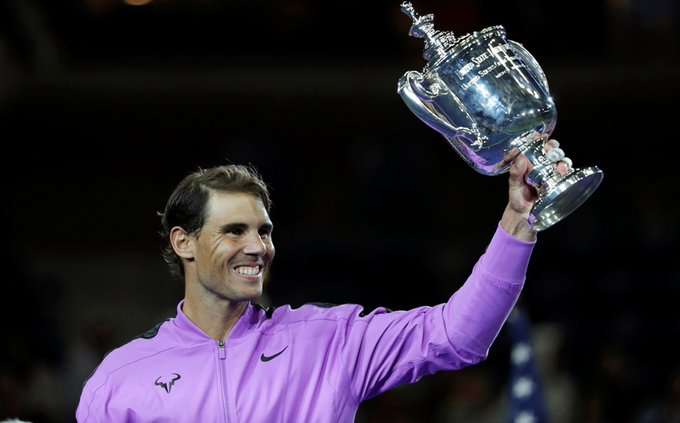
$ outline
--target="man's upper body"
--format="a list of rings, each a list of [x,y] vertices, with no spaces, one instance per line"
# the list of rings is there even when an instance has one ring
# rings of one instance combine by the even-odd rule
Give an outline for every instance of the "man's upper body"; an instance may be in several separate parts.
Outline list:
[[[405,311],[378,309],[366,314],[359,305],[322,306],[309,304],[295,309],[285,305],[270,312],[249,303],[222,346],[187,318],[180,303],[175,317],[109,354],[85,387],[77,414],[78,422],[352,422],[361,402],[398,385],[415,382],[424,376],[438,371],[459,369],[483,360],[519,294],[533,244],[516,240],[499,227],[487,250],[464,285],[444,304]]]
[[[76,414],[78,422],[352,422],[361,402],[387,390],[438,371],[459,369],[483,360],[520,294],[535,237],[526,220],[536,195],[523,179],[530,166],[524,157],[517,158],[510,171],[510,199],[494,237],[463,286],[444,304],[393,313],[381,308],[367,314],[357,304],[328,307],[308,305],[295,309],[285,306],[269,312],[252,303],[261,295],[264,275],[274,256],[268,194],[264,183],[244,167],[230,166],[200,171],[185,178],[170,197],[163,216],[163,226],[173,260],[185,280],[185,299],[178,305],[177,316],[109,354],[86,383]]]

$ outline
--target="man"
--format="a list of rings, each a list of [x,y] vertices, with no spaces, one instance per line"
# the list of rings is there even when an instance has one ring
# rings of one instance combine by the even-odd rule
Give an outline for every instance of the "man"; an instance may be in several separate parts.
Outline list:
[[[262,293],[263,278],[274,257],[273,228],[269,215],[270,198],[265,183],[250,169],[234,165],[202,170],[186,177],[171,194],[162,217],[163,234],[169,245],[163,257],[185,281],[185,298],[177,306],[177,316],[160,324],[133,341],[109,353],[86,384],[76,414],[79,423],[104,422],[352,422],[361,402],[404,383],[411,383],[437,371],[459,369],[482,361],[519,296],[536,235],[526,222],[535,198],[534,190],[523,181],[530,166],[525,157],[514,154],[507,158],[514,161],[510,172],[509,201],[493,239],[464,285],[443,305],[393,312],[380,308],[367,314],[357,304],[326,307],[308,304],[296,309],[286,305],[269,311],[253,303]],[[564,158],[560,149],[551,141],[556,160]],[[564,174],[569,159],[556,165]]]

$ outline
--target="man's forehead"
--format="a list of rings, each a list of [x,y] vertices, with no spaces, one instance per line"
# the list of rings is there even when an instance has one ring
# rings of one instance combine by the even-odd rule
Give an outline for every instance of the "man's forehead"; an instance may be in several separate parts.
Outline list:
[[[250,221],[256,221],[259,223],[267,223],[270,221],[269,216],[262,200],[254,194],[238,192],[211,191],[207,207],[207,222],[213,222],[219,224],[238,221],[244,223],[250,223]]]

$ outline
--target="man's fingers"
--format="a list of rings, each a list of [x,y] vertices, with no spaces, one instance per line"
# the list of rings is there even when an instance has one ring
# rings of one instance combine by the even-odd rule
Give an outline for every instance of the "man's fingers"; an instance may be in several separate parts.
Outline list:
[[[560,145],[558,141],[553,139],[550,139],[545,143],[544,148],[546,158],[555,164],[555,168],[558,174],[564,176],[571,172],[572,168],[572,160],[565,156],[565,152],[559,147]]]
[[[546,157],[552,162],[557,162],[564,158],[565,157],[565,153],[561,148],[557,147],[552,149],[547,152]]]
[[[518,186],[522,184],[525,176],[533,167],[529,161],[525,156],[519,154],[518,148],[514,148],[507,153],[499,166],[503,167],[511,163],[510,172],[510,182],[512,186]],[[544,143],[545,156],[553,163],[558,174],[565,177],[572,169],[572,160],[565,156],[565,152],[559,147],[560,143],[554,139],[550,139]]]
[[[562,176],[564,176],[569,173],[569,168],[566,163],[562,162],[558,162],[560,163],[556,164],[556,172]]]
[[[556,171],[562,176],[564,176],[571,172],[572,168],[572,160],[567,157],[565,157],[555,165],[556,167]]]
[[[567,157],[566,157],[562,159],[562,162],[565,163],[568,169],[571,169],[573,165],[573,163],[571,159]]]
[[[505,154],[500,165],[500,167],[504,167],[512,162],[519,154],[519,150],[516,148],[514,148]]]
[[[523,185],[524,181],[524,177],[529,170],[530,166],[529,160],[523,155],[518,155],[510,168],[510,186],[519,186]]]
[[[547,141],[545,146],[546,150],[547,151],[548,151],[553,148],[559,148],[560,144],[557,140],[553,139],[551,139]]]

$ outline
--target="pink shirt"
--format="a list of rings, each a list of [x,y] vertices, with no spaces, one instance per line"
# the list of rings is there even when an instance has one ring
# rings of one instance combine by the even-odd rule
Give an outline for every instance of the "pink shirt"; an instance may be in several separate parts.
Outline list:
[[[179,303],[176,316],[107,355],[84,388],[76,415],[78,422],[268,422],[352,422],[362,401],[403,384],[416,382],[424,376],[440,371],[456,370],[483,360],[520,294],[534,244],[520,241],[510,236],[499,226],[490,244],[465,283],[446,303],[393,312],[380,308],[364,315],[362,306],[350,304],[331,307],[307,305],[297,308],[283,306],[269,312],[254,304],[249,305],[225,342],[218,342],[208,336],[185,316]]]

